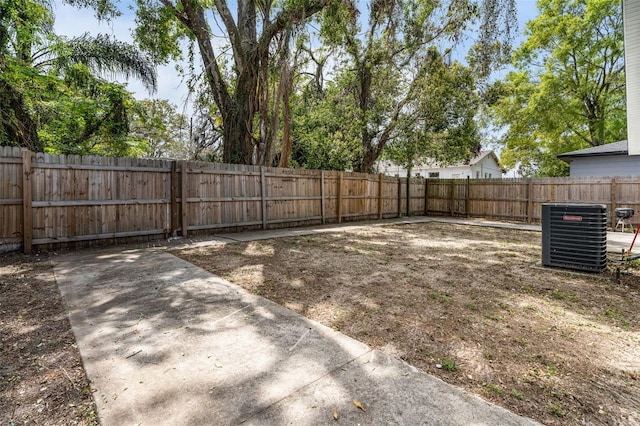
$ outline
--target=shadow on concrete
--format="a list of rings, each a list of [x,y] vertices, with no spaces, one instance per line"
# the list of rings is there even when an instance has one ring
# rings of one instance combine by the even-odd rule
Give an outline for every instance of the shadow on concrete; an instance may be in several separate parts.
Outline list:
[[[542,267],[539,233],[533,235],[518,231],[505,238],[477,226],[430,225],[426,226],[398,226],[384,231],[393,234],[393,238],[385,238],[382,248],[379,234],[367,230],[337,235],[296,236],[272,241],[251,242],[239,241],[228,246],[190,251],[188,258],[204,267],[211,262],[228,277],[259,269],[261,278],[247,280],[248,287],[308,316],[330,309],[340,313],[325,323],[371,343],[391,341],[405,360],[443,377],[449,373],[434,368],[435,359],[463,357],[477,384],[497,377],[505,381],[504,388],[525,391],[539,386],[541,382],[525,381],[527,372],[534,369],[560,371],[571,362],[571,378],[553,390],[576,386],[591,387],[606,382],[607,394],[624,394],[624,385],[610,371],[634,371],[637,360],[633,346],[624,342],[625,335],[639,331],[637,304],[638,286],[637,277],[622,277],[622,284],[615,282],[613,271],[597,274]],[[588,410],[603,404],[602,393],[587,392],[575,411],[593,416]],[[519,374],[506,375],[492,359],[499,353],[505,359],[520,358]],[[587,345],[603,345],[601,349],[577,361],[574,354],[584,354]],[[527,403],[505,394],[503,400],[516,410]],[[627,392],[623,410],[637,406],[638,396]],[[590,329],[612,330],[594,343]],[[558,399],[550,392],[540,405],[552,404]],[[452,380],[465,384],[470,383],[459,373]],[[554,421],[553,414],[541,413],[542,421]],[[328,267],[336,264],[330,257],[339,256],[342,267]],[[294,287],[295,291],[273,291],[286,286]],[[605,348],[608,344],[616,347],[615,355]],[[292,274],[282,273],[285,263]]]
[[[337,410],[341,424],[534,424],[528,420],[481,400],[348,337],[229,283],[169,254],[151,250],[115,251],[111,250],[70,253],[60,256],[55,269],[58,284],[66,304],[88,376],[93,386],[101,420],[104,425],[135,424],[325,424],[334,422],[333,411]],[[352,400],[362,401],[366,411],[358,409]]]

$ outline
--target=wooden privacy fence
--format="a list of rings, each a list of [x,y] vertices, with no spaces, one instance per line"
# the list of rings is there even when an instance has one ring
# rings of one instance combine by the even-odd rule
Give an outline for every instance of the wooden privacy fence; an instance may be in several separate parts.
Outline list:
[[[414,214],[479,217],[513,221],[539,222],[543,202],[605,204],[609,212],[609,226],[615,226],[615,207],[631,207],[640,212],[640,177],[618,177],[473,180],[413,179],[345,172],[273,168],[198,162],[38,154],[12,147],[0,147],[0,252],[23,249],[28,253],[34,246],[83,245],[99,240],[116,239],[126,241],[202,232],[288,227],[353,220],[380,219]]]
[[[236,230],[298,226],[312,224],[395,217],[404,214],[423,214],[425,209],[425,184],[423,179],[410,179],[357,173],[273,168],[185,161],[157,160],[45,154],[9,147],[0,147],[0,252],[21,249],[30,253],[32,246],[69,244],[80,245],[99,240],[109,239],[138,240],[142,238],[162,238],[178,234],[186,237],[189,232],[219,230]]]
[[[606,205],[608,212],[608,226],[615,227],[616,222],[615,211],[616,207],[632,207],[640,214],[640,176],[624,176],[622,177],[588,177],[501,179],[428,179],[426,196],[427,200],[426,214],[437,215],[476,217],[513,221],[540,222],[543,203],[584,203]]]

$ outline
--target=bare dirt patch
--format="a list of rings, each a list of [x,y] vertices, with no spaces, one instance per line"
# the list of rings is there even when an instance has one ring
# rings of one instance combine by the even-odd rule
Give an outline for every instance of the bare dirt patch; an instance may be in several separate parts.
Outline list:
[[[375,347],[511,410],[549,424],[640,424],[640,275],[637,269],[624,269],[618,278],[614,267],[602,274],[589,274],[540,267],[540,233],[513,230],[431,223],[367,228],[338,233],[230,244],[174,252],[183,258],[267,298]]]
[[[0,425],[24,424],[57,425],[98,425],[90,389],[75,342],[68,318],[57,288],[52,266],[48,255],[26,256],[15,254],[0,255]]]

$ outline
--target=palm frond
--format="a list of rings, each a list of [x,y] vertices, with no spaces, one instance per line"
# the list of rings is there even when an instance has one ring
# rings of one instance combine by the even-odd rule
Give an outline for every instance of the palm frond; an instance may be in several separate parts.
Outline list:
[[[114,76],[119,75],[129,78],[135,78],[140,80],[150,92],[155,92],[157,88],[157,79],[155,67],[146,55],[142,53],[133,45],[113,39],[107,35],[92,36],[86,33],[81,36],[73,38],[57,46],[57,54],[52,62],[62,70],[66,67],[77,64],[82,64],[97,74]]]

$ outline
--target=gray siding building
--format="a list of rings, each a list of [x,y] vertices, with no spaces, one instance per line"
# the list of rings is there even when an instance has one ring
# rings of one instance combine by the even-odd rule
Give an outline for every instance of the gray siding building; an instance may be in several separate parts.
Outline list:
[[[636,176],[640,175],[640,155],[629,155],[627,140],[561,154],[557,157],[570,164],[570,176],[575,177],[598,176]]]

